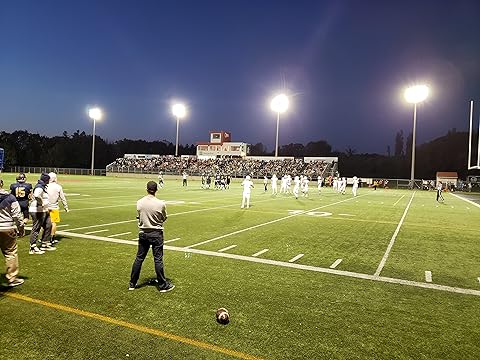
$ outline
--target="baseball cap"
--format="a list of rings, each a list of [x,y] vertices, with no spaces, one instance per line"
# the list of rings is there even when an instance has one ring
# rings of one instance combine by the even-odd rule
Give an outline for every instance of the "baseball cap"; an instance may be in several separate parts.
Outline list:
[[[149,181],[147,184],[147,191],[152,192],[156,192],[157,190],[157,183],[153,181]]]

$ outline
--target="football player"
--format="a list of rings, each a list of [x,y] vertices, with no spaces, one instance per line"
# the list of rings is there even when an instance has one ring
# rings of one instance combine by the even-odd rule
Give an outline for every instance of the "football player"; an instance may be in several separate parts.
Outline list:
[[[26,182],[26,177],[24,173],[20,173],[16,178],[16,183],[10,184],[10,190],[11,194],[15,196],[20,206],[21,211],[23,215],[23,221],[25,224],[28,222],[29,214],[29,202],[31,199],[32,189],[32,185]]]

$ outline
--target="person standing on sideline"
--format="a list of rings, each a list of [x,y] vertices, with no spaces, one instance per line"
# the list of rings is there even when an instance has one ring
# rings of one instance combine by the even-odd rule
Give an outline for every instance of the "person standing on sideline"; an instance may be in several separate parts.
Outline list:
[[[160,292],[167,292],[174,289],[176,286],[167,280],[164,273],[163,253],[164,239],[163,232],[164,228],[163,223],[167,220],[166,203],[155,196],[157,189],[157,183],[153,181],[148,181],[146,189],[148,194],[137,201],[137,216],[139,231],[138,248],[136,257],[132,266],[130,281],[129,286],[129,290],[135,290],[140,274],[143,262],[151,245],[154,261],[157,287]]]
[[[30,204],[29,211],[33,221],[30,238],[30,247],[29,254],[36,254],[40,255],[47,251],[53,251],[57,249],[50,243],[51,227],[52,227],[50,215],[48,209],[49,201],[49,197],[46,189],[50,179],[49,175],[43,172],[33,190],[33,198]],[[36,247],[40,231],[43,227],[43,232],[41,240],[41,248]]]
[[[31,183],[26,183],[26,177],[24,173],[20,173],[16,178],[16,183],[10,185],[10,190],[11,194],[15,196],[20,206],[24,221],[25,225],[28,221],[29,215],[29,201],[31,197],[32,187]]]
[[[244,190],[243,189],[243,194],[241,208],[243,209],[246,204],[246,208],[250,208],[250,202],[251,188],[254,188],[254,185],[249,175],[247,175],[241,184]]]
[[[6,272],[5,276],[9,287],[21,285],[25,281],[17,276],[19,272],[17,243],[16,239],[17,235],[21,237],[24,236],[24,227],[23,216],[17,199],[10,193],[3,189],[3,182],[0,178],[0,248],[5,258],[6,268]]]
[[[51,244],[55,244],[59,242],[55,238],[57,225],[60,221],[59,202],[59,198],[63,205],[65,212],[69,212],[67,201],[64,194],[63,189],[61,185],[57,183],[57,175],[53,172],[49,173],[50,179],[49,184],[47,188],[47,192],[49,197],[49,203],[48,207],[52,225],[51,234]]]
[[[359,184],[359,180],[355,175],[352,180],[353,180],[352,191],[354,197],[357,196],[357,191]]]
[[[188,176],[186,172],[184,171],[182,175],[182,186],[186,187],[187,185],[187,178]]]
[[[437,185],[437,192],[436,199],[437,203],[439,201],[443,202],[444,200],[442,193],[443,189],[443,185],[441,181],[439,181]]]
[[[264,185],[264,193],[266,193],[268,189],[268,178],[265,174],[263,183]]]

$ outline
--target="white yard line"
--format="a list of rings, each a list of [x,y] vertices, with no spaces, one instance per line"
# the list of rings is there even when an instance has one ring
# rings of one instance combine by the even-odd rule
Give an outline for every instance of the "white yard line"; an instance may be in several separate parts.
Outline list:
[[[131,234],[131,232],[126,232],[122,233],[109,235],[107,237],[111,238],[119,236]]]
[[[355,198],[350,198],[343,200],[325,205],[312,209],[299,212],[273,220],[263,223],[259,224],[243,229],[207,240],[191,245],[190,245],[185,248],[192,248],[221,239],[234,235],[255,229],[261,227],[289,219],[296,216],[317,210],[323,208],[341,203],[352,200]],[[357,197],[367,196],[366,195],[361,195]]]
[[[337,259],[334,263],[333,262],[331,266],[330,264],[330,268],[333,269],[337,267],[342,261],[342,259]]]
[[[466,199],[461,196],[451,193],[449,194],[453,196],[454,196],[459,199],[467,202],[474,206],[479,207],[480,209],[480,204],[474,202],[470,200]]]
[[[102,227],[114,225],[127,223],[131,222],[135,222],[138,220],[134,219],[132,220],[121,221],[109,223],[104,224],[100,224],[88,226],[80,227],[72,229],[69,229],[69,231],[83,230],[86,229],[98,227]]]
[[[477,278],[477,279],[480,284],[480,277]]]
[[[66,227],[70,225],[68,224],[60,224],[62,225],[57,225],[57,228],[64,227]]]
[[[87,235],[97,233],[109,231],[108,229],[100,229],[102,230],[98,230],[87,232],[84,234]]]
[[[390,252],[393,246],[397,236],[406,216],[415,194],[415,192],[414,191],[409,202],[397,227],[392,237],[385,253],[374,275],[379,276],[388,258]]]
[[[234,248],[238,246],[236,245],[231,245],[222,249],[218,250],[218,252],[224,252]]]
[[[252,255],[252,257],[258,257],[258,256],[263,254],[269,251],[269,249],[264,249]]]
[[[393,205],[394,206],[396,206],[398,203],[399,202],[407,195],[405,194],[401,196]]]
[[[176,238],[172,239],[169,240],[163,242],[165,243],[168,243],[173,242],[181,239],[179,238]]]
[[[408,280],[352,272],[341,270],[291,263],[261,258],[227,253],[222,253],[197,249],[190,249],[183,247],[175,247],[166,245],[163,249],[185,253],[186,252],[208,256],[225,258],[256,263],[276,266],[294,269],[317,272],[330,274],[360,279],[415,287],[435,290],[476,296],[480,297],[480,290],[469,289]],[[137,245],[137,241],[122,240],[92,235],[81,234],[65,231],[58,231],[57,234],[68,236],[122,244]]]
[[[432,275],[431,271],[425,271],[425,280],[427,283],[431,283],[432,281]]]
[[[293,263],[298,260],[304,256],[304,254],[299,254],[297,255],[288,261],[289,263]]]

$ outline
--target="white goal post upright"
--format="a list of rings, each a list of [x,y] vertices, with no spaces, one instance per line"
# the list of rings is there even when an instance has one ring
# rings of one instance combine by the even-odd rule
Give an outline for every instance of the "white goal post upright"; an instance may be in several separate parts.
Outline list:
[[[473,116],[474,102],[475,101],[471,100],[470,105],[470,120],[469,135],[468,166],[468,170],[476,169],[480,169],[480,120],[479,123],[478,137],[477,141],[478,143],[477,154],[477,164],[472,166],[471,162],[472,140],[473,128],[472,130],[473,122]]]

